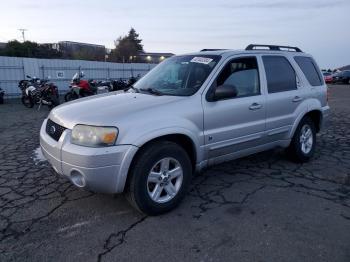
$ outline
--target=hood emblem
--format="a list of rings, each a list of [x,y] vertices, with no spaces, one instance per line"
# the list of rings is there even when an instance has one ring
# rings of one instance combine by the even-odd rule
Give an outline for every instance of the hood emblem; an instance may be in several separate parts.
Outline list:
[[[54,133],[55,135],[56,130],[55,126],[51,126],[49,130],[51,132],[49,133],[53,135]]]

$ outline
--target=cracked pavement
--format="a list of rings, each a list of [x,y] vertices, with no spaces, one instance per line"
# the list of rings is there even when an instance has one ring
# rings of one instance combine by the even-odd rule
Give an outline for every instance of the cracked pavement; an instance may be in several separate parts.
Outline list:
[[[65,179],[56,175],[46,162],[34,162],[32,153],[39,145],[39,127],[49,111],[44,107],[39,111],[27,109],[20,104],[13,102],[0,106],[0,261],[153,261],[157,260],[180,261],[350,261],[350,87],[337,85],[330,88],[330,103],[332,115],[329,127],[317,136],[317,150],[313,160],[305,164],[297,164],[289,161],[282,150],[277,149],[215,166],[194,177],[189,194],[175,211],[156,217],[147,217],[134,210],[121,195],[116,196],[97,194],[77,189]]]

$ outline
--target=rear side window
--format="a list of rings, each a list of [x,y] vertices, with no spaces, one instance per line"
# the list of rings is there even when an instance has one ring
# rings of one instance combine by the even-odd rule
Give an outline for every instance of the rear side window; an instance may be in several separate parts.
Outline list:
[[[286,58],[282,56],[264,56],[262,57],[265,69],[267,81],[268,91],[269,93],[273,93],[293,90],[297,89],[296,79],[296,75],[294,69]]]
[[[294,57],[295,60],[299,66],[303,73],[306,77],[309,83],[313,86],[319,86],[323,84],[322,78],[321,77],[312,58],[308,57],[296,56],[298,57]]]

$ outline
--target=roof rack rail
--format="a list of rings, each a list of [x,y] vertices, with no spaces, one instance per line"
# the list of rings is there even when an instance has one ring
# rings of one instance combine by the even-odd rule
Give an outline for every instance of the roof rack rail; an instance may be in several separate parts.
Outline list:
[[[255,44],[251,44],[247,46],[245,50],[266,50],[283,51],[287,51],[302,52],[301,48],[288,46],[272,45]],[[269,49],[267,49],[259,48],[260,47],[264,47]]]
[[[215,51],[226,50],[228,49],[203,49],[201,50],[200,51],[200,52],[209,51]]]

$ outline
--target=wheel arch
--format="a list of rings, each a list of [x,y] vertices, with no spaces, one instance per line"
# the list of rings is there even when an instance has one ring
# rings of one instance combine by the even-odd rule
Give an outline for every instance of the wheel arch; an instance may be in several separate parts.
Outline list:
[[[314,109],[300,115],[299,116],[294,123],[292,130],[290,134],[290,138],[292,138],[298,126],[302,119],[306,117],[310,117],[313,122],[314,122],[317,134],[321,129],[322,123],[322,114],[321,110],[317,109]]]
[[[152,144],[162,141],[166,141],[173,142],[177,144],[183,148],[187,153],[190,158],[192,165],[193,170],[194,170],[197,162],[198,157],[197,154],[196,144],[191,137],[185,134],[181,133],[171,133],[169,134],[165,134],[151,138],[143,142],[139,147],[133,158],[131,165],[133,164],[133,162],[142,151],[144,148]]]
[[[321,129],[322,121],[322,112],[319,110],[311,110],[313,111],[309,111],[304,117],[306,116],[312,118],[310,119],[314,122],[317,134]]]
[[[127,175],[125,179],[125,182],[123,186],[124,190],[120,190],[124,192],[127,188],[129,184],[130,180],[130,174],[131,170],[138,158],[142,153],[144,149],[153,144],[158,142],[165,141],[170,141],[175,143],[181,146],[186,151],[190,158],[193,170],[194,171],[196,167],[197,159],[197,154],[196,145],[192,138],[185,134],[181,133],[169,133],[171,134],[166,134],[159,136],[154,137],[150,139],[146,140],[139,146],[138,145],[138,149],[134,154],[130,163],[128,167]]]

